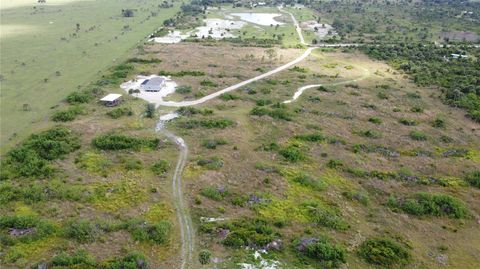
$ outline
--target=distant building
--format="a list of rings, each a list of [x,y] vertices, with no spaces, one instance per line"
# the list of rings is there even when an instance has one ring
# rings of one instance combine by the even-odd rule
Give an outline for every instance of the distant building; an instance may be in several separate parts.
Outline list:
[[[141,89],[147,92],[159,92],[164,86],[165,88],[166,79],[162,77],[153,77],[155,78],[147,79],[141,83],[140,88]]]
[[[468,56],[467,55],[457,54],[451,54],[452,58],[455,59],[464,58],[468,58]]]
[[[107,95],[101,99],[99,100],[101,101],[107,106],[111,107],[114,106],[118,106],[116,105],[120,104],[122,95],[120,94],[109,94]]]

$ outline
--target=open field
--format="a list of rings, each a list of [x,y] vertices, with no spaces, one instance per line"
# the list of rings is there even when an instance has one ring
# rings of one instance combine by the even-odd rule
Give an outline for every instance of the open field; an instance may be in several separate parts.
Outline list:
[[[273,48],[268,50],[260,48],[242,47],[237,47],[227,44],[221,44],[217,46],[205,46],[201,44],[196,44],[182,43],[171,45],[150,45],[146,46],[144,56],[158,58],[164,60],[153,69],[151,67],[147,70],[139,68],[140,72],[150,72],[157,74],[162,71],[175,73],[183,71],[199,71],[204,72],[204,75],[198,76],[172,76],[172,79],[180,86],[188,86],[192,88],[191,92],[187,94],[175,94],[167,97],[167,100],[173,100],[178,101],[196,99],[200,97],[255,76],[292,60],[300,55],[302,51],[297,49],[283,49]],[[184,51],[197,51],[197,53],[191,54]],[[235,50],[235,55],[230,52]],[[212,83],[204,83],[209,80]]]
[[[114,53],[122,56],[94,70],[88,81],[67,91],[56,90],[58,99],[29,130],[42,129],[26,139],[19,135],[9,143],[22,140],[3,155],[0,175],[0,268],[82,268],[86,269],[147,268],[272,268],[407,268],[478,268],[480,257],[480,128],[473,118],[465,117],[466,110],[449,106],[433,77],[436,69],[421,63],[425,58],[436,67],[463,67],[466,75],[459,80],[468,92],[453,91],[454,100],[467,100],[473,108],[479,100],[475,92],[475,54],[468,50],[468,60],[444,58],[449,50],[437,51],[438,57],[428,59],[427,46],[396,47],[321,48],[298,46],[298,37],[261,47],[234,40],[195,40],[166,45],[142,42]],[[124,92],[119,86],[139,74],[168,76],[178,84],[177,92],[167,97],[183,107],[155,106]],[[67,79],[63,72],[47,70],[41,93],[50,96],[49,86]],[[172,23],[177,25],[196,25],[202,11],[186,15],[177,13]],[[107,93],[123,93],[120,106],[106,107],[98,100]],[[398,60],[391,55],[420,47],[419,61]],[[130,28],[136,29],[157,20],[152,17],[122,28],[118,39],[126,38]],[[312,20],[313,10],[290,10],[299,21]],[[96,30],[74,31],[78,38],[68,37],[65,44],[72,44]],[[116,45],[114,38],[95,45],[92,51]],[[34,103],[20,104],[23,113],[36,114]],[[224,16],[225,9],[210,9],[207,17]],[[4,85],[11,85],[6,75],[2,84],[2,122],[6,115],[3,111]],[[282,16],[286,28],[295,31],[290,16]],[[199,10],[199,2],[185,4],[182,9]],[[221,92],[223,88],[232,90],[212,99],[201,97]],[[427,70],[420,75],[406,72],[411,65],[416,70]],[[113,16],[111,20],[125,25],[127,19]],[[313,85],[292,101],[298,89]],[[256,36],[258,28],[247,29],[246,35]],[[255,8],[273,14],[276,8]],[[38,60],[32,61],[18,66],[25,69]],[[137,12],[148,16],[148,8]],[[389,64],[372,58],[389,59]],[[233,84],[246,86],[232,89]]]
[[[123,60],[128,51],[135,47],[137,43],[161,25],[163,21],[178,11],[178,3],[174,8],[159,9],[155,1],[148,0],[138,1],[123,0],[121,1],[107,0],[105,1],[80,1],[55,5],[38,6],[34,9],[28,6],[6,8],[1,10],[1,77],[1,112],[2,116],[1,129],[1,137],[2,151],[17,142],[36,129],[47,124],[44,119],[50,114],[50,108],[54,106],[69,93],[91,81],[100,78],[99,74],[109,67]],[[127,18],[121,17],[121,10],[127,8],[136,9],[134,17]],[[24,112],[24,103],[28,108]],[[77,22],[80,26],[77,32]]]
[[[186,140],[191,152],[190,162],[184,175],[195,222],[200,228],[201,248],[209,249],[222,260],[222,268],[229,268],[239,262],[247,260],[252,253],[230,249],[224,245],[222,236],[214,232],[201,232],[246,218],[262,218],[271,223],[282,222],[282,228],[276,229],[283,243],[287,245],[302,234],[306,236],[326,234],[349,249],[347,261],[350,266],[363,268],[367,266],[354,252],[364,238],[389,235],[400,240],[413,248],[413,260],[407,269],[421,265],[430,268],[436,268],[444,256],[448,256],[447,267],[474,268],[480,251],[476,244],[478,228],[476,223],[480,209],[471,202],[479,195],[478,191],[462,182],[465,174],[480,164],[478,147],[480,134],[475,124],[464,117],[460,110],[452,110],[439,102],[432,90],[416,87],[386,65],[369,59],[361,54],[327,50],[317,52],[293,69],[274,76],[269,79],[249,85],[247,89],[231,93],[237,99],[227,101],[216,98],[197,109],[213,109],[213,115],[201,116],[197,114],[171,123],[169,127]],[[469,205],[473,218],[459,221],[435,217],[416,217],[393,211],[385,203],[391,195],[401,197],[420,191],[450,194],[459,198]],[[325,84],[326,90],[309,89],[295,102],[286,106],[285,110],[291,120],[249,115],[257,103],[276,103],[290,98],[299,86],[318,83]],[[301,204],[313,201],[337,213],[353,228],[341,231],[312,224]],[[197,127],[185,129],[181,123],[196,119],[221,117],[234,120],[234,126],[223,129],[208,129]],[[280,261],[283,265],[303,267],[296,259],[290,247],[284,246],[283,251],[270,253],[267,257]],[[290,146],[299,147],[305,154],[306,160],[291,163],[279,154],[279,150]],[[397,179],[380,179],[373,176],[362,177],[347,171],[377,171],[405,175]],[[298,173],[306,173],[323,185],[318,191],[312,186],[298,184],[291,178]],[[294,137],[314,133],[322,133],[322,142],[307,142]],[[466,149],[470,152],[462,157],[445,157],[444,153],[453,149]],[[408,136],[413,129],[428,136],[427,141],[416,141]],[[429,123],[438,117],[448,119],[445,128],[434,128]],[[362,195],[368,200],[368,204],[345,198],[348,193]],[[206,189],[219,189],[227,191],[224,197],[208,196]],[[209,167],[201,166],[202,160],[215,160],[221,160],[221,165]],[[214,224],[202,223],[200,217],[227,219]],[[212,149],[204,146],[207,140],[226,141]],[[334,86],[328,84],[360,78],[365,78],[354,83]],[[403,118],[416,121],[416,126],[408,126],[401,123]],[[429,183],[421,183],[423,177],[436,179]],[[423,112],[411,112],[412,107],[422,107]],[[453,142],[442,142],[442,137],[450,137]],[[272,142],[279,148],[268,149]],[[261,197],[258,202],[251,197]]]

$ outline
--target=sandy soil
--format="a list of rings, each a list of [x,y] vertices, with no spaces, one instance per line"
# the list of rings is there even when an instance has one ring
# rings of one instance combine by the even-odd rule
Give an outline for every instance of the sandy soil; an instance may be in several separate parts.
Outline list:
[[[316,36],[320,38],[325,38],[323,37],[327,36],[329,31],[333,34],[335,33],[332,26],[327,24],[318,23],[314,21],[307,21],[301,23],[301,27],[310,31],[314,32]]]
[[[128,81],[120,85],[121,88],[127,92],[131,89],[139,89],[141,93],[135,93],[131,95],[142,99],[147,101],[147,102],[156,104],[156,108],[163,101],[163,97],[165,97],[170,94],[174,93],[176,88],[177,84],[169,78],[165,77],[167,79],[166,84],[159,92],[146,92],[140,89],[141,83],[145,81],[146,79],[150,79],[154,77],[159,77],[155,75],[145,76],[138,75],[136,79]]]
[[[232,13],[229,15],[232,15],[238,17],[242,20],[252,23],[264,26],[276,25],[280,25],[285,24],[277,21],[273,18],[278,17],[282,15],[278,13]]]

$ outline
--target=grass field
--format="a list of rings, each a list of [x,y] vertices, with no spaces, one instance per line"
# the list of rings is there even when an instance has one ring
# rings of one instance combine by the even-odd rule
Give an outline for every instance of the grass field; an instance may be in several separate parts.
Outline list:
[[[157,1],[149,0],[136,1],[128,0],[106,0],[102,1],[55,1],[51,4],[34,8],[25,1],[15,2],[18,6],[6,1],[2,1],[1,18],[1,94],[1,144],[2,152],[7,148],[36,129],[41,128],[46,124],[45,119],[50,114],[50,108],[56,105],[69,93],[100,77],[102,71],[124,59],[125,55],[149,34],[177,12],[179,4],[170,9],[159,9]],[[121,17],[121,9],[135,9],[134,17],[127,18]],[[28,108],[24,111],[24,103]],[[77,22],[80,28],[77,32]]]
[[[477,219],[480,208],[472,202],[478,195],[478,190],[463,181],[464,175],[479,165],[479,134],[474,123],[464,118],[461,110],[453,110],[439,101],[430,89],[417,87],[383,63],[371,60],[361,53],[327,49],[318,50],[294,68],[231,93],[236,99],[215,99],[196,109],[213,109],[213,115],[191,115],[170,124],[169,128],[187,140],[191,152],[190,161],[184,174],[194,220],[200,228],[201,248],[210,250],[214,256],[221,258],[223,268],[235,268],[240,261],[256,263],[251,252],[229,247],[220,233],[224,229],[237,234],[245,231],[232,228],[232,223],[243,220],[264,219],[283,243],[281,251],[273,251],[266,257],[279,261],[287,268],[311,268],[317,261],[297,260],[299,254],[292,245],[299,237],[312,237],[326,235],[347,248],[347,263],[353,268],[368,268],[368,264],[357,255],[358,245],[367,238],[381,236],[394,238],[412,249],[412,259],[406,268],[436,268],[447,257],[446,268],[473,268],[479,252]],[[459,220],[438,217],[417,217],[393,210],[386,205],[390,196],[404,197],[422,191],[452,195],[464,201],[475,218]],[[275,109],[277,103],[290,98],[299,86],[323,83],[326,89],[309,89],[296,101],[282,108],[288,117],[276,119],[277,114],[258,116],[252,115],[253,108]],[[335,221],[352,228],[340,228],[332,224],[312,224],[306,205],[316,204],[318,209],[338,213]],[[226,129],[186,128],[179,122],[224,117],[236,123]],[[298,148],[304,156],[300,161],[287,161],[280,151],[289,147]],[[372,171],[402,175],[395,179],[378,178],[382,175],[361,177],[361,171]],[[447,157],[441,154],[449,150],[461,148],[471,152],[461,157]],[[412,130],[425,134],[428,140],[418,141],[410,136]],[[199,222],[200,217],[227,219],[213,224]],[[309,134],[320,134],[320,141],[313,142],[299,138]],[[308,174],[313,181],[309,183],[295,181],[298,174]],[[433,127],[432,123],[437,117],[446,119],[444,127]],[[335,86],[329,84],[363,78],[358,81]],[[223,141],[215,147],[207,146],[205,141]],[[416,126],[405,125],[403,119],[412,119]],[[422,107],[421,112],[413,112],[413,107]],[[203,162],[210,162],[218,165],[204,166]],[[377,148],[372,151],[364,148]]]

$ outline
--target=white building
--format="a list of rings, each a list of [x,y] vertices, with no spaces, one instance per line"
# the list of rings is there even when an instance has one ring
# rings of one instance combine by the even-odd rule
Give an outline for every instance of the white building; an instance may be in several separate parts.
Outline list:
[[[166,79],[163,77],[152,77],[154,78],[147,79],[141,83],[140,88],[140,89],[145,91],[146,92],[159,92],[164,86],[165,88]]]

